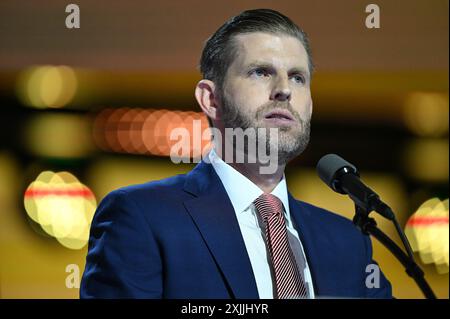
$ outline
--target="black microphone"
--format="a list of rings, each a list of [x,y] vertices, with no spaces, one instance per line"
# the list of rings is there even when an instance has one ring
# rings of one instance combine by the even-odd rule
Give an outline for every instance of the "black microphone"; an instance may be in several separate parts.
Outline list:
[[[317,165],[317,171],[319,176],[330,188],[339,193],[349,195],[356,205],[364,209],[369,213],[374,210],[389,220],[394,220],[395,216],[390,207],[380,200],[379,196],[374,191],[369,188],[360,180],[357,168],[336,154],[327,154],[320,159]]]

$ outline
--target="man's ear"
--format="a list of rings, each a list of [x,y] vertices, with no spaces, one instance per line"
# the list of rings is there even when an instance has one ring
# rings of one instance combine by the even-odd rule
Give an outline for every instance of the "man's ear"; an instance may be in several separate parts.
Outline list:
[[[204,79],[199,81],[196,87],[195,92],[195,97],[203,112],[213,121],[217,119],[218,113],[217,97],[215,94],[215,83],[209,80]]]

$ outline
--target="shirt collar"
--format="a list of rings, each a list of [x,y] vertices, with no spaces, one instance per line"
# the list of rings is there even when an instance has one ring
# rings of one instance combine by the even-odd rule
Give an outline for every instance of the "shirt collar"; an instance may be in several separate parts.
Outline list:
[[[222,160],[217,154],[213,147],[209,154],[209,159],[221,181],[235,210],[236,214],[242,213],[244,211],[252,204],[254,200],[264,193],[259,187],[231,166]],[[289,220],[289,203],[285,176],[283,173],[283,178],[274,189],[271,194],[278,197],[283,204],[285,211],[285,215]]]

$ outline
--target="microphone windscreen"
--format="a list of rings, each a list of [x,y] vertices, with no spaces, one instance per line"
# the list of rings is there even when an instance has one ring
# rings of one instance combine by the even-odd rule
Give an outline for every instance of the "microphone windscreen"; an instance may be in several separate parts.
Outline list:
[[[333,184],[334,178],[337,171],[344,167],[347,167],[354,170],[354,173],[358,173],[356,167],[339,156],[335,154],[327,154],[320,159],[316,167],[319,177],[330,187],[334,190]]]

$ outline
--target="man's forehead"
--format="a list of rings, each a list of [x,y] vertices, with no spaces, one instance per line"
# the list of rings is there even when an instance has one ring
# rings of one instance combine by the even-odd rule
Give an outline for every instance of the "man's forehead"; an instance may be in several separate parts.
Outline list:
[[[308,64],[308,55],[303,45],[300,40],[292,36],[275,33],[277,34],[258,32],[254,32],[252,33],[248,33],[236,35],[233,40],[236,51],[235,61],[241,67],[257,62],[260,63],[278,63],[289,64],[289,67],[307,68]]]

